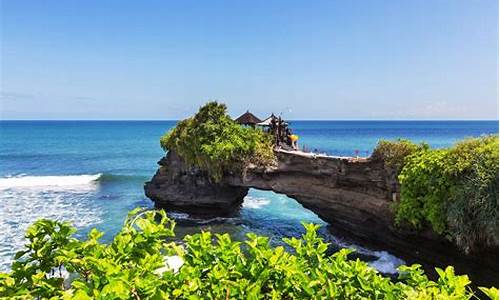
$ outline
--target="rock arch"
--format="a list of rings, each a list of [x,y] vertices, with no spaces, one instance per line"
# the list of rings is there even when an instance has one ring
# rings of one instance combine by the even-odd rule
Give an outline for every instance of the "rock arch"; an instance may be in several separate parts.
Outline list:
[[[206,173],[196,168],[187,166],[175,152],[171,151],[159,161],[160,168],[149,182],[145,183],[145,195],[154,201],[156,207],[176,210],[199,215],[226,215],[239,208],[250,188],[268,190],[289,196],[330,224],[334,234],[341,235],[375,248],[386,249],[403,258],[409,263],[419,263],[432,274],[434,266],[454,265],[459,272],[468,273],[479,284],[494,284],[498,282],[498,249],[475,255],[465,255],[452,243],[430,231],[420,232],[395,227],[391,203],[399,199],[399,185],[397,181],[395,171],[385,167],[383,161],[374,158],[360,159],[349,157],[337,157],[314,155],[298,152],[281,151],[276,152],[277,164],[266,168],[248,167],[244,175],[238,174],[225,174],[220,183],[213,183]]]

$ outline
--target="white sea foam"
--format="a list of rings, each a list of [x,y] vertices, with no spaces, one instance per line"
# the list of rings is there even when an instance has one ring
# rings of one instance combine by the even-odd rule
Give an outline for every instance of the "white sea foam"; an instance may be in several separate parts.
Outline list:
[[[204,225],[212,223],[228,223],[230,224],[235,223],[240,220],[238,219],[240,218],[224,217],[218,217],[206,219],[196,218],[198,217],[193,217],[186,213],[174,212],[168,212],[167,214],[169,217],[174,219],[178,221],[185,220],[195,223],[199,225]]]
[[[103,175],[99,173],[100,174],[84,175],[78,175],[56,176],[20,176],[14,177],[0,178],[0,190],[20,188],[43,187],[70,187],[86,185],[93,184]]]
[[[91,200],[95,195],[95,181],[102,175],[97,175],[45,176],[28,176],[4,178],[0,178],[0,230],[2,238],[0,240],[0,271],[8,270],[12,259],[15,252],[21,249],[25,243],[24,232],[31,223],[41,218],[46,218],[70,222],[79,229],[100,223],[102,219],[102,210],[97,203]]]
[[[233,218],[229,217],[228,218],[224,217],[214,217],[216,218],[206,219],[190,219],[200,225],[203,225],[217,222],[224,223],[233,224],[239,221],[241,219],[237,218]]]
[[[185,220],[189,219],[190,215],[186,213],[174,212],[168,212],[167,215],[172,218],[176,220]]]
[[[269,204],[270,203],[270,199],[251,197],[252,196],[247,196],[247,198],[246,196],[242,205],[243,208],[255,209],[259,209]]]
[[[345,247],[355,250],[358,253],[366,255],[369,255],[377,257],[377,259],[367,263],[371,266],[377,270],[382,273],[389,274],[397,274],[398,270],[397,268],[405,263],[405,261],[393,255],[386,251],[375,251],[364,248],[357,245],[349,245]]]
[[[372,254],[378,257],[378,259],[369,263],[369,264],[380,272],[383,273],[390,274],[394,274],[398,273],[398,272],[397,268],[405,263],[404,261],[392,255],[386,251],[374,251]]]
[[[368,264],[382,273],[389,274],[397,274],[398,270],[397,268],[405,263],[405,261],[393,255],[386,251],[376,251],[372,250],[350,243],[348,243],[328,233],[328,239],[333,243],[343,248],[351,249],[362,255],[367,255],[377,257],[377,259],[368,263]]]

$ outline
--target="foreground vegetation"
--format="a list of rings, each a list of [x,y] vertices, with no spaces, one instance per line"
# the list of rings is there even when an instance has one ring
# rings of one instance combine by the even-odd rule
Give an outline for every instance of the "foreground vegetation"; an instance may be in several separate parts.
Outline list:
[[[284,241],[293,248],[293,254],[286,252],[283,247],[270,247],[268,238],[249,233],[246,242],[233,242],[228,234],[212,234],[207,232],[185,237],[183,247],[168,240],[174,236],[174,222],[168,218],[163,211],[147,211],[133,210],[127,219],[123,227],[110,244],[98,242],[103,233],[93,229],[83,242],[72,237],[75,229],[67,224],[48,220],[41,220],[32,225],[26,232],[27,243],[24,249],[17,253],[10,273],[0,273],[0,297],[11,299],[241,299],[468,299],[475,296],[468,287],[469,281],[466,275],[455,275],[452,267],[437,269],[439,276],[438,281],[431,281],[423,273],[419,266],[402,267],[399,280],[394,283],[360,260],[347,260],[348,250],[342,250],[331,256],[326,256],[327,245],[316,235],[317,225],[304,224],[306,231],[301,239],[291,238]],[[480,289],[492,299],[498,299],[498,289]],[[64,280],[63,270],[67,270],[70,274]]]
[[[190,165],[195,166],[208,172],[212,179],[219,181],[225,172],[243,172],[245,167],[251,164],[259,166],[266,166],[274,162],[274,156],[271,137],[258,128],[244,127],[233,121],[226,111],[226,105],[215,102],[209,102],[202,107],[193,117],[180,121],[175,128],[160,138],[161,147],[165,150],[174,150]]]
[[[396,222],[401,225],[408,224],[418,229],[430,226],[435,232],[443,235],[454,241],[464,252],[471,253],[489,247],[498,247],[499,193],[499,143],[498,136],[486,136],[466,139],[447,149],[432,149],[426,144],[417,145],[405,140],[401,140],[393,142],[385,141],[380,142],[374,152],[374,156],[383,158],[388,166],[394,168],[399,174],[398,178],[401,185],[401,200],[395,206]]]

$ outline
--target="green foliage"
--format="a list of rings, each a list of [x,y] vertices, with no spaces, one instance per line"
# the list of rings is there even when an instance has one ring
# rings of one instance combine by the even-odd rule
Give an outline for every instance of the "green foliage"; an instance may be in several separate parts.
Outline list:
[[[399,223],[404,220],[410,223],[417,228],[421,228],[425,221],[429,222],[436,233],[443,233],[446,227],[446,221],[444,217],[446,208],[442,204],[448,197],[448,191],[451,185],[449,178],[441,175],[446,167],[446,163],[445,158],[447,154],[447,150],[432,150],[428,150],[416,153],[407,157],[406,162],[399,176],[399,181],[401,184],[401,200],[397,207],[396,220]]]
[[[487,136],[467,139],[448,149],[436,149],[422,148],[406,157],[399,178],[401,185],[401,200],[396,206],[396,222],[400,224],[406,222],[420,229],[430,223],[434,231],[447,236],[466,252],[473,252],[481,248],[498,245],[498,171],[499,159],[498,136]]]
[[[395,140],[397,141],[380,140],[377,145],[373,152],[372,156],[373,158],[382,159],[387,167],[395,169],[397,173],[401,170],[404,164],[404,159],[408,156],[420,150],[428,148],[428,146],[424,144],[418,145],[408,140],[402,139]]]
[[[491,299],[496,300],[500,299],[499,298],[499,293],[497,288],[493,287],[489,288],[490,289],[483,287],[479,287],[479,289]]]
[[[245,242],[233,241],[228,234],[213,234],[206,232],[185,237],[183,247],[167,240],[174,235],[174,222],[167,218],[163,211],[146,211],[134,210],[127,219],[122,229],[110,244],[102,244],[99,240],[103,233],[93,229],[86,240],[80,241],[71,237],[74,229],[63,223],[45,220],[38,221],[28,229],[26,236],[28,240],[24,250],[17,254],[10,273],[0,273],[0,298],[11,299],[222,299],[468,299],[472,297],[468,277],[464,275],[455,275],[453,268],[437,269],[439,276],[437,281],[429,280],[418,265],[400,268],[402,272],[398,281],[394,283],[360,260],[347,260],[350,250],[344,249],[329,257],[325,254],[328,246],[317,234],[318,225],[304,224],[306,231],[301,239],[293,238],[284,241],[293,248],[293,253],[289,253],[282,247],[270,247],[268,238],[249,233]],[[482,288],[483,292],[492,299],[498,299],[498,290]],[[63,267],[72,274],[65,282],[58,271]],[[170,262],[173,257],[182,263],[175,266]]]
[[[225,172],[242,172],[245,166],[252,164],[259,166],[266,166],[274,161],[271,138],[260,129],[241,126],[232,120],[226,112],[226,105],[215,102],[210,102],[200,108],[196,116],[180,121],[177,126],[160,139],[161,146],[165,151],[174,150],[189,164],[197,167],[208,172],[215,181],[219,181]]]

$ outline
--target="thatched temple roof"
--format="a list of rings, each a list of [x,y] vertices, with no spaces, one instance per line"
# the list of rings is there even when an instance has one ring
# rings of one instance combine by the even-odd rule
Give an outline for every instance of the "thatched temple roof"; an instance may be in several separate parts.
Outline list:
[[[256,125],[256,124],[261,122],[261,120],[257,117],[251,113],[247,110],[247,112],[246,112],[236,119],[235,120],[237,123],[245,125]]]

